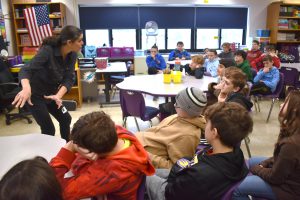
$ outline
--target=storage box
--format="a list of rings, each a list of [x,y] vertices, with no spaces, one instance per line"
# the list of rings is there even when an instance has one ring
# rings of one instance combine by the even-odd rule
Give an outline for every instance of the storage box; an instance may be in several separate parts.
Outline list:
[[[257,37],[270,37],[270,30],[267,30],[259,29],[255,32],[257,33]]]
[[[134,48],[132,47],[123,47],[122,50],[122,56],[127,58],[128,57],[134,57]]]
[[[102,48],[97,48],[97,57],[110,57],[110,48],[108,47],[100,47]]]
[[[113,58],[121,58],[123,54],[122,53],[122,49],[124,48],[118,47],[111,47],[110,50],[110,57]]]
[[[182,73],[179,71],[173,71],[172,74],[173,83],[181,83],[182,79]]]
[[[96,57],[95,60],[96,67],[99,69],[103,69],[107,68],[108,64],[108,57]]]
[[[171,83],[171,78],[172,78],[171,74],[163,74],[163,82],[166,83]]]

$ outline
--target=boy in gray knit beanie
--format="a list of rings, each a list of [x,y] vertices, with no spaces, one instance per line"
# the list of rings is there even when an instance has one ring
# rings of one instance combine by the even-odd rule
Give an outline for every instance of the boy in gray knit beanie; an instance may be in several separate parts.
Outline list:
[[[180,108],[186,112],[190,117],[193,117],[200,116],[201,113],[203,109],[206,105],[207,104],[207,100],[206,96],[200,89],[193,87],[189,87],[185,89],[181,91],[180,91],[176,97],[175,108]],[[177,112],[178,114],[178,110],[176,110]]]
[[[206,105],[207,100],[205,94],[200,89],[193,87],[188,87],[179,92],[176,97],[176,101],[174,105],[177,114],[174,114],[164,119],[156,126],[154,126],[147,130],[142,132],[139,132],[135,134],[141,143],[148,152],[153,165],[157,168],[164,168],[169,169],[179,159],[183,157],[189,157],[194,155],[196,148],[200,141],[200,135],[205,133],[204,132],[206,121],[203,115],[201,115],[202,111]]]

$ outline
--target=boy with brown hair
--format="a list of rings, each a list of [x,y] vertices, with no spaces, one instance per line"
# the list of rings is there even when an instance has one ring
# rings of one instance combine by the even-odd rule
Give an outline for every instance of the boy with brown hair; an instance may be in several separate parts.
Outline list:
[[[146,182],[147,193],[151,200],[160,200],[165,199],[180,200],[184,199],[193,200],[221,199],[221,198],[231,186],[246,177],[248,171],[244,161],[243,153],[238,145],[252,130],[253,126],[253,122],[249,112],[240,105],[232,102],[227,103],[217,103],[208,107],[205,112],[205,116],[207,123],[205,130],[205,139],[211,144],[212,148],[207,148],[196,153],[194,157],[187,157],[179,159],[168,174],[169,171],[161,169],[157,171],[156,175],[147,177]]]
[[[207,102],[206,96],[199,88],[189,87],[179,92],[175,99],[177,100],[174,105],[177,113],[166,118],[159,124],[143,132],[136,133],[137,137],[144,147],[149,153],[152,163],[157,168],[162,168],[169,169],[180,158],[186,156],[192,156],[194,153],[196,148],[200,141],[200,136],[205,127],[206,122],[204,118],[201,114]]]
[[[260,48],[260,45],[258,40],[253,40],[252,43],[252,49],[248,51],[247,52],[247,58],[246,58],[249,62],[250,63],[255,59],[260,57],[262,54],[262,53],[259,48]]]
[[[200,79],[203,78],[204,72],[205,70],[203,66],[205,60],[203,56],[201,55],[194,55],[196,56],[192,56],[192,60],[191,64],[187,67],[186,72],[190,75],[196,76],[195,77],[196,79]]]
[[[132,133],[121,127],[114,124],[114,123],[108,115],[102,112],[93,112],[80,117],[78,121],[74,124],[70,137],[71,141],[67,143],[51,161],[50,164],[55,171],[57,178],[61,184],[64,192],[64,199],[79,199],[97,196],[105,196],[107,200],[118,199],[135,200],[137,197],[137,190],[142,180],[143,176],[148,175],[152,175],[155,171],[149,160],[148,154]],[[65,178],[65,175],[70,169],[74,176]]]
[[[234,102],[238,103],[248,110],[249,111],[250,111],[253,105],[253,104],[248,97],[249,95],[249,87],[247,83],[247,78],[245,73],[243,73],[241,69],[234,67],[230,67],[225,69],[223,80],[221,84],[222,84],[220,93],[218,97],[218,102]]]
[[[276,68],[280,68],[280,60],[277,55],[276,53],[276,49],[274,45],[267,45],[265,48],[265,53],[264,53],[259,57],[253,60],[252,61],[250,64],[252,68],[256,70],[257,72],[261,69],[264,68],[263,59],[268,55],[272,56],[273,64]]]

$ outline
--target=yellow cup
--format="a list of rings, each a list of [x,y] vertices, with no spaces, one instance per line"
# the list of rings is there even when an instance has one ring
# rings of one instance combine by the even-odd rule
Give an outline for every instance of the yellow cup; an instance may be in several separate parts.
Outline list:
[[[171,83],[171,74],[163,74],[163,79],[164,83]]]
[[[173,82],[176,83],[181,83],[182,79],[182,73],[179,71],[173,71]]]

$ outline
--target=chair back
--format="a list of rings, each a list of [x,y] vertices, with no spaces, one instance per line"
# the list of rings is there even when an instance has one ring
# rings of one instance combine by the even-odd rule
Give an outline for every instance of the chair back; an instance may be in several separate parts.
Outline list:
[[[137,195],[137,200],[144,200],[145,191],[146,177],[144,174],[141,182],[138,188]]]
[[[145,121],[145,119],[144,118],[146,109],[145,102],[143,95],[139,92],[137,92],[126,90],[120,90],[120,103],[123,115],[123,119],[125,117],[133,116],[131,117],[138,117]]]
[[[297,69],[296,68],[286,67],[281,67],[280,70],[280,72],[284,74],[284,85],[293,86],[295,87],[299,79],[299,73]]]
[[[280,78],[275,90],[272,95],[274,99],[275,98],[279,98],[279,97],[284,85],[284,78],[285,80],[284,74],[280,72]]]

